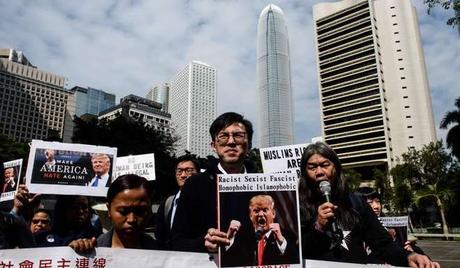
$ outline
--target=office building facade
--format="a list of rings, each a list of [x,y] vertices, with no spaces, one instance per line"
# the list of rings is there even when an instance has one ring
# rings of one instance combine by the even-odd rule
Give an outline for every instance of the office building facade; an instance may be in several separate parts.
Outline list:
[[[270,4],[263,9],[260,15],[258,23],[257,42],[257,85],[259,104],[259,111],[258,115],[259,125],[259,147],[261,148],[293,144],[294,139],[294,132],[293,128],[294,124],[292,92],[291,83],[289,47],[288,33],[283,12],[280,8],[272,4]]]
[[[201,157],[205,157],[213,154],[209,144],[209,127],[216,116],[216,111],[217,71],[212,67],[205,63],[197,61],[192,61],[171,80],[169,91],[169,110],[171,114],[173,127],[176,135],[179,139],[175,154],[180,155],[184,154],[186,150]]]
[[[75,113],[73,104],[68,105],[69,99],[72,101],[72,94],[64,88],[66,81],[65,77],[41,70],[31,64],[21,52],[13,49],[0,48],[0,134],[4,135],[18,142],[28,142],[33,139],[45,139],[49,137],[61,138],[66,142],[70,141],[72,134],[72,129],[65,128],[66,125],[72,125],[72,115]]]
[[[148,94],[146,96],[147,99],[157,102],[162,104],[162,110],[166,112],[170,111],[169,110],[169,83],[165,83],[159,86],[155,86],[149,90]]]
[[[74,93],[75,103],[75,112],[76,116],[80,116],[86,114],[99,115],[99,113],[115,105],[115,100],[116,98],[114,94],[110,94],[100,90],[89,87],[85,88],[79,86],[75,86],[69,90]]]
[[[333,147],[338,154],[344,166],[369,169],[374,167],[391,168],[399,156],[410,148],[420,149],[424,145],[436,139],[431,103],[431,98],[427,80],[426,71],[416,14],[409,0],[345,0],[340,2],[316,4],[313,9],[317,54],[322,131],[325,141]]]
[[[120,115],[140,120],[146,124],[152,127],[157,130],[162,132],[167,135],[173,135],[171,127],[171,115],[161,110],[162,104],[152,101],[148,99],[133,95],[128,95],[120,100],[120,104],[113,106],[106,110],[99,113],[98,120],[104,119],[111,120],[115,119],[119,115]]]

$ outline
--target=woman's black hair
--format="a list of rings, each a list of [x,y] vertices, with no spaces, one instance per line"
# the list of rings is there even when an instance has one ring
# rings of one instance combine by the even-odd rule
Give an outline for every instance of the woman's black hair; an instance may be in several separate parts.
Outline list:
[[[131,174],[125,174],[127,175],[122,175],[113,181],[108,190],[107,195],[107,203],[110,204],[118,193],[123,192],[124,190],[141,188],[145,190],[150,199],[154,190],[153,189],[146,178],[137,175]]]
[[[307,170],[306,169],[307,163],[311,156],[317,154],[329,160],[334,165],[335,171],[334,176],[331,180],[331,193],[332,203],[338,205],[336,216],[339,222],[347,226],[353,226],[357,219],[349,209],[351,205],[348,199],[348,188],[345,180],[342,174],[342,165],[336,153],[330,146],[323,142],[309,144],[303,153],[301,160],[301,177],[299,181],[299,202],[302,221],[311,221],[316,214],[318,206],[324,202],[323,198],[318,189],[318,185],[315,181],[308,178]]]
[[[373,188],[369,187],[361,187],[357,189],[356,194],[364,199],[373,199],[377,198],[380,199],[381,197],[379,193]]]

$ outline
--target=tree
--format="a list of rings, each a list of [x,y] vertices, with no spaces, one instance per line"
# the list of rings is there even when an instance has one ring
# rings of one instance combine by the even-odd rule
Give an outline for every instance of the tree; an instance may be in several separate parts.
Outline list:
[[[446,23],[451,26],[455,27],[455,25],[460,25],[460,1],[458,0],[424,0],[424,2],[428,7],[428,14],[431,14],[432,9],[438,6],[440,6],[446,10],[451,9],[455,12],[454,16],[448,19]]]
[[[96,118],[85,120],[78,117],[74,119],[75,126],[72,141],[78,143],[116,147],[118,148],[117,155],[122,156],[150,153],[155,153],[155,167],[157,179],[155,185],[159,194],[158,198],[163,197],[173,192],[175,188],[174,163],[174,150],[175,138],[151,127],[140,120],[134,119],[127,116],[117,115],[115,119],[111,120],[102,119],[98,121]]]
[[[13,160],[18,159],[23,159],[23,167],[25,167],[27,162],[27,157],[29,153],[29,147],[27,143],[22,143],[16,142],[13,140],[3,135],[0,135],[0,162],[2,166],[0,166],[0,170],[4,169],[2,163]],[[21,174],[26,174],[25,173],[25,168],[22,168]],[[22,175],[20,176],[23,177]]]
[[[394,179],[395,183],[395,197],[400,198],[404,198],[404,200],[397,200],[400,209],[407,205],[407,197],[411,197],[411,202],[419,206],[422,200],[429,200],[433,202],[438,209],[443,226],[443,232],[447,237],[448,231],[448,225],[445,217],[445,213],[454,196],[454,192],[451,187],[455,182],[452,174],[458,170],[457,164],[448,153],[443,150],[441,141],[436,141],[424,146],[421,150],[411,149],[402,155],[402,159],[403,163],[396,165],[390,172]]]
[[[457,109],[452,111],[447,112],[444,117],[441,121],[440,126],[441,128],[446,129],[451,125],[453,125],[449,130],[447,134],[446,139],[447,147],[451,149],[451,153],[460,161],[460,96],[455,101],[455,105]]]
[[[343,168],[343,169],[342,173],[346,183],[350,191],[353,192],[357,190],[358,189],[362,179],[362,175],[354,169],[352,168]]]

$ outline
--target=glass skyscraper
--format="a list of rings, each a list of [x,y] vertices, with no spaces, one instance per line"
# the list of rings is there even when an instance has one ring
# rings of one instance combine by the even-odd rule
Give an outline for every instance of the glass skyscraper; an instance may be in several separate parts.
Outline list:
[[[289,47],[288,34],[283,12],[280,8],[272,4],[270,4],[263,9],[260,15],[258,23],[257,44],[257,84],[259,103],[259,125],[258,132],[260,148],[292,144],[294,139],[293,122],[293,107],[291,83]]]
[[[115,95],[107,93],[101,90],[95,89],[90,87],[86,88],[75,86],[70,90],[75,93],[75,97],[76,107],[75,112],[76,116],[80,116],[84,114],[88,114],[99,115],[99,113],[115,105]]]

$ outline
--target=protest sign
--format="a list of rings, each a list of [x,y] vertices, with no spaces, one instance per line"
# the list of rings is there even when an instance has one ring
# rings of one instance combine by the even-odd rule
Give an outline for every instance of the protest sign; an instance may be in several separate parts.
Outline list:
[[[408,216],[398,216],[396,217],[379,217],[379,219],[384,227],[385,227],[390,235],[394,241],[397,241],[404,248],[404,244],[407,240],[408,232]]]
[[[115,169],[115,173],[114,179],[122,175],[129,174],[135,174],[142,177],[146,178],[148,180],[155,180],[155,166],[154,155],[152,152],[151,154],[133,155],[122,157],[117,157],[117,160]]]
[[[3,162],[3,174],[1,188],[0,202],[11,200],[13,200],[16,192],[20,183],[20,177],[23,159],[18,159],[13,161]]]
[[[300,176],[300,162],[302,154],[308,144],[297,144],[295,145],[278,146],[276,147],[260,148],[260,156],[263,169],[264,173],[278,173],[282,172],[287,173],[294,173],[298,175],[298,179]]]
[[[205,253],[179,252],[175,251],[143,250],[132,249],[98,248],[90,254],[80,255],[76,253],[69,247],[55,247],[51,248],[40,248],[26,249],[0,250],[0,267],[33,267],[66,268],[114,268],[137,267],[169,267],[173,268],[182,267],[198,267],[196,268],[216,267],[215,263],[209,260],[209,255]]]
[[[26,183],[30,192],[34,193],[55,194],[79,195],[96,196],[105,196],[108,188],[112,180],[113,169],[116,158],[116,148],[78,144],[71,144],[33,140],[31,145],[26,176]]]
[[[280,267],[286,266],[293,267],[301,267],[300,230],[297,191],[297,174],[223,174],[218,176],[218,224],[219,229],[225,232],[231,231],[230,239],[232,243],[228,246],[221,247],[219,251],[219,263],[221,267],[249,266]]]

